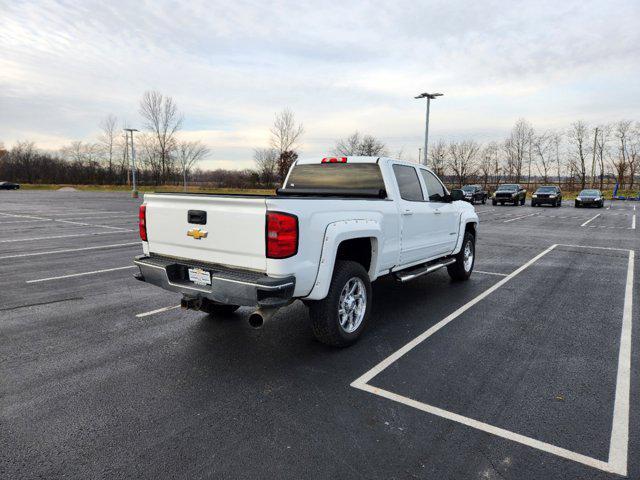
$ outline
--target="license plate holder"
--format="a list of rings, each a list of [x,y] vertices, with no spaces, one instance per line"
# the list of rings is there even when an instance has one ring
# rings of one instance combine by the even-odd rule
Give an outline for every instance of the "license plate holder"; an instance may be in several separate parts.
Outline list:
[[[200,268],[193,267],[195,268],[188,268],[188,276],[190,281],[197,285],[204,286],[211,285],[211,274],[207,271]]]

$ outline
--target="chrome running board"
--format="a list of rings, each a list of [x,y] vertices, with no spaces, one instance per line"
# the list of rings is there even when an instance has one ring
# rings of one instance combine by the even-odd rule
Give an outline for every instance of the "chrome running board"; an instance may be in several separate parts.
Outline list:
[[[399,281],[403,283],[414,279],[423,275],[431,273],[456,262],[456,258],[451,258],[440,262],[432,264],[423,265],[413,269],[406,271],[399,272],[395,273],[395,278]]]

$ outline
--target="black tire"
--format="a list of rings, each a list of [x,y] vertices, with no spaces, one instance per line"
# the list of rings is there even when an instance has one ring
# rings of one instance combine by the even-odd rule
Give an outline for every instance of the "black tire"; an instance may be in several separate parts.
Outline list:
[[[456,262],[446,267],[450,276],[455,281],[463,281],[468,280],[473,270],[475,262],[475,237],[471,232],[467,231],[465,233],[461,249],[455,256]],[[468,243],[470,245],[472,256],[471,264],[468,270],[465,267],[465,260],[464,262],[465,250]]]
[[[536,203],[532,201],[531,203],[531,207],[536,207]]]
[[[580,208],[580,205],[576,202],[575,204],[574,202],[574,207],[576,208]]]
[[[524,206],[526,201],[526,197],[523,197],[520,202],[520,205],[523,206]]]
[[[353,261],[336,261],[332,279],[328,294],[323,300],[306,302],[313,332],[317,340],[328,345],[338,347],[346,347],[356,342],[361,336],[367,326],[372,306],[372,291],[368,273],[361,264]],[[346,284],[354,278],[359,278],[364,285],[366,296],[364,316],[355,330],[349,332],[340,325],[339,306],[341,294]]]
[[[208,314],[215,317],[224,317],[232,315],[235,311],[239,309],[239,305],[228,305],[224,304],[216,303],[208,299],[203,299],[199,310]]]
[[[495,206],[496,206],[498,202],[496,200],[492,200],[492,205]]]
[[[487,198],[485,197],[483,197],[481,202],[483,205],[487,203],[486,202]]]

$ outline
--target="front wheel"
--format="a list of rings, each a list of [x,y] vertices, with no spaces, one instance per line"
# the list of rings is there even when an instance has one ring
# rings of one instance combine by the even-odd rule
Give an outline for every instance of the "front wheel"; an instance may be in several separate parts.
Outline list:
[[[492,200],[492,205],[495,206],[497,205],[497,201],[496,200]]]
[[[331,346],[344,347],[352,344],[359,339],[366,327],[372,306],[372,291],[368,273],[361,264],[353,261],[336,261],[332,281],[327,295],[323,300],[307,302],[312,329],[315,336],[319,341]]]
[[[484,206],[486,203],[486,199],[487,201],[486,197],[483,197],[481,202]]]
[[[462,247],[459,253],[455,255],[456,262],[447,266],[448,272],[452,279],[458,281],[463,281],[469,278],[473,270],[475,258],[475,237],[472,233],[467,231],[464,237]]]

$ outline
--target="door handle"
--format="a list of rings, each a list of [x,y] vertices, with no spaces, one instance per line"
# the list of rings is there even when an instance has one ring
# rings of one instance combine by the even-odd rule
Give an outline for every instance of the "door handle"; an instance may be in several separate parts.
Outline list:
[[[412,215],[413,213],[413,211],[409,209],[406,209],[403,211],[403,215]]]

